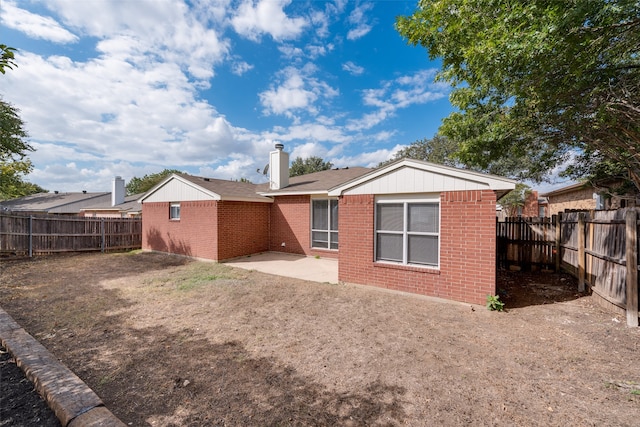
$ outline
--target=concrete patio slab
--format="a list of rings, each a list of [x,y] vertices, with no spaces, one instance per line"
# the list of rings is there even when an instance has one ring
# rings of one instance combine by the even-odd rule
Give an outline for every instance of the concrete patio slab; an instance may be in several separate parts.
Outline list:
[[[299,255],[276,252],[267,252],[263,253],[240,257],[224,262],[224,264],[231,266],[250,270],[254,270],[266,273],[271,274],[323,283],[338,283],[338,263],[337,259],[308,257]]]

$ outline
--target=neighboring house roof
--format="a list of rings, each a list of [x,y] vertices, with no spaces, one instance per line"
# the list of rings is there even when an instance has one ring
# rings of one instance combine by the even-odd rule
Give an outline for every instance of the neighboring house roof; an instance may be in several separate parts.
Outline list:
[[[98,205],[93,205],[89,207],[84,208],[81,210],[88,211],[115,211],[131,213],[141,211],[141,206],[138,202],[138,199],[144,195],[144,193],[140,193],[134,195],[126,196],[124,202],[115,206],[111,205],[111,200],[105,203]]]
[[[259,184],[257,188],[258,193],[265,196],[276,196],[306,194],[326,194],[331,188],[371,172],[374,169],[361,167],[333,169],[321,171],[289,178],[289,185],[284,188],[277,190],[269,190],[269,183]]]
[[[87,193],[83,192],[75,193],[55,193],[39,193],[10,200],[0,202],[0,208],[11,211],[22,212],[34,212],[64,214],[70,214],[79,213],[82,208],[92,205],[102,203],[109,202],[111,198],[111,193],[107,192],[93,193]]]
[[[490,189],[496,192],[498,199],[515,188],[517,181],[497,176],[449,167],[417,160],[404,158],[356,178],[333,187],[329,192],[329,196],[339,196],[343,194],[390,194],[413,193]]]
[[[257,194],[256,189],[256,184],[244,182],[224,180],[209,178],[199,177],[183,174],[173,174],[161,182],[151,189],[137,201],[141,203],[148,202],[174,202],[184,200],[217,200],[240,201],[265,202],[269,203],[274,200]]]
[[[579,182],[574,184],[573,184],[539,195],[542,197],[556,196],[580,190],[582,190],[592,187],[587,183]]]

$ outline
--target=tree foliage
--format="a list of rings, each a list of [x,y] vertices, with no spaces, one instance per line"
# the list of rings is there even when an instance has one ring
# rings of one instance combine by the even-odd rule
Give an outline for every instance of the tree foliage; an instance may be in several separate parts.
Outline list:
[[[397,18],[396,28],[411,44],[425,46],[431,59],[441,58],[442,68],[437,78],[452,84],[451,103],[458,109],[443,121],[439,132],[461,144],[457,155],[462,163],[515,177],[541,180],[555,167],[572,162],[574,167],[565,172],[572,177],[589,170],[589,166],[602,161],[614,162],[625,169],[628,176],[640,190],[640,3],[635,0],[558,0],[521,2],[450,0],[420,0],[413,15]]]
[[[5,74],[5,68],[12,69],[17,66],[14,59],[15,58],[14,53],[16,50],[15,48],[9,47],[3,44],[0,44],[0,73]]]
[[[31,172],[33,167],[31,162],[27,157],[27,153],[34,150],[26,140],[28,135],[24,127],[24,124],[19,115],[19,110],[10,104],[0,99],[0,199],[5,200],[45,191],[47,191],[37,185],[22,181],[24,176]]]
[[[312,156],[304,159],[297,157],[292,163],[289,170],[289,176],[292,177],[303,175],[315,172],[331,169],[333,164],[329,162],[325,162],[322,158],[316,156]]]
[[[157,184],[164,179],[172,174],[179,174],[184,173],[178,170],[172,169],[165,169],[158,173],[149,174],[145,175],[141,178],[137,177],[133,177],[126,186],[127,195],[131,195],[138,194],[146,192]]]
[[[24,124],[19,115],[19,110],[10,104],[0,98],[0,161],[5,162],[16,160],[21,160],[26,157],[27,153],[34,150],[26,140],[28,133],[24,128]]]
[[[23,176],[29,173],[32,169],[32,165],[30,160],[26,159],[25,160],[9,162],[0,161],[0,200],[7,200],[43,192],[49,191],[35,184],[24,181]]]
[[[455,154],[459,148],[458,143],[441,135],[437,135],[430,139],[426,138],[415,141],[409,145],[395,153],[392,158],[379,164],[378,168],[392,162],[403,158],[407,158],[425,161],[454,167],[459,165],[456,159]]]

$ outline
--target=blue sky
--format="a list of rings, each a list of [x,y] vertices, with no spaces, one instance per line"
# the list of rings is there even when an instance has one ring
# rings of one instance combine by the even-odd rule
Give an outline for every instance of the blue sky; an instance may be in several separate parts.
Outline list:
[[[197,175],[225,179],[246,178],[256,183],[266,180],[257,170],[263,168],[275,143],[283,143],[291,158],[319,156],[337,166],[374,166],[392,156],[399,149],[419,139],[432,137],[452,108],[448,101],[449,85],[433,81],[440,64],[429,60],[425,48],[409,46],[394,29],[395,16],[412,14],[418,1],[188,0],[3,0],[0,4],[0,43],[17,48],[17,68],[0,77],[0,93],[5,100],[19,108],[36,152],[29,154],[35,169],[26,179],[52,191],[109,191],[114,175],[127,180],[170,168]]]
[[[36,169],[26,178],[52,191],[107,191],[116,174],[127,180],[170,168],[198,175],[227,179],[247,178],[257,183],[265,178],[255,171],[265,165],[276,141],[284,144],[291,157],[319,156],[339,166],[374,166],[408,143],[435,134],[442,118],[449,114],[448,85],[432,81],[439,65],[429,61],[426,49],[407,45],[394,28],[395,16],[412,14],[418,2],[407,1],[191,0],[44,0],[3,0],[0,6],[1,43],[17,48],[17,68],[0,77],[0,95],[20,109],[35,150],[30,156]]]

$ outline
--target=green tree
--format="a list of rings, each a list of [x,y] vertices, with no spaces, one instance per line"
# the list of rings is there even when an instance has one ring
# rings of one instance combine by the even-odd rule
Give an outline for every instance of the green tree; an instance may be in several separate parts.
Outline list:
[[[519,183],[515,185],[515,189],[511,191],[500,199],[499,203],[503,208],[506,212],[508,217],[513,217],[518,215],[518,209],[524,207],[527,198],[531,193],[531,189],[527,184]]]
[[[172,174],[179,174],[184,173],[178,170],[172,169],[165,169],[158,173],[144,175],[143,178],[133,177],[126,186],[127,195],[132,195],[137,194],[144,193],[153,187],[161,181]]]
[[[431,59],[441,58],[442,68],[436,79],[452,84],[451,103],[458,109],[444,120],[439,132],[461,144],[457,154],[462,163],[493,172],[508,171],[508,175],[540,181],[554,168],[573,159],[575,167],[566,171],[570,176],[586,169],[577,163],[608,160],[622,165],[630,178],[640,190],[640,2],[633,0],[560,0],[522,2],[450,0],[419,0],[418,8],[412,15],[397,18],[396,28],[411,44],[425,46]]]
[[[458,165],[455,155],[458,149],[458,143],[441,135],[437,135],[430,139],[425,138],[415,141],[406,147],[396,152],[391,159],[380,163],[377,167],[380,167],[402,158],[407,158],[425,161],[454,167]]]
[[[24,124],[19,115],[19,110],[10,104],[0,99],[0,200],[5,200],[45,191],[47,191],[37,185],[22,181],[24,176],[31,172],[33,167],[31,162],[27,157],[27,153],[34,150],[26,140],[28,135],[24,127]]]
[[[325,162],[322,158],[316,156],[312,156],[304,159],[297,157],[293,162],[289,170],[289,176],[292,177],[303,175],[315,172],[331,169],[333,164],[329,162]]]
[[[9,47],[3,44],[0,44],[0,73],[5,74],[5,68],[12,69],[17,66],[14,59],[14,53],[16,50],[15,48]]]

